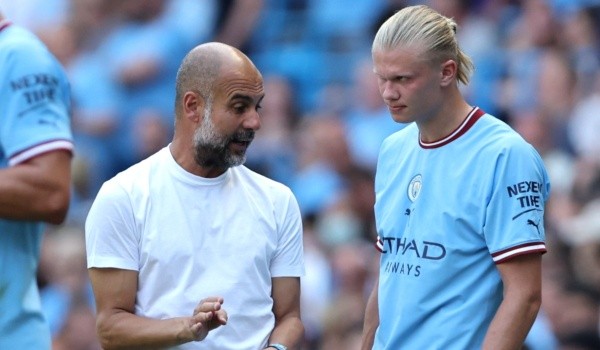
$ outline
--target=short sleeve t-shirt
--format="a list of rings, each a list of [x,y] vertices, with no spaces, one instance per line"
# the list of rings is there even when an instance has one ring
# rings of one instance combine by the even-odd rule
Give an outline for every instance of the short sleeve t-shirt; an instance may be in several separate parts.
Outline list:
[[[175,162],[168,146],[153,156],[121,173],[103,185],[91,209],[86,222],[86,242],[89,268],[116,268],[139,271],[139,283],[135,309],[137,315],[160,319],[189,315],[201,299],[210,296],[222,296],[229,317],[227,326],[214,329],[203,342],[183,344],[177,349],[257,349],[265,346],[274,324],[271,293],[271,277],[300,277],[304,272],[301,217],[298,205],[291,191],[283,185],[256,173],[243,166],[233,167],[217,178],[204,178],[188,173]]]

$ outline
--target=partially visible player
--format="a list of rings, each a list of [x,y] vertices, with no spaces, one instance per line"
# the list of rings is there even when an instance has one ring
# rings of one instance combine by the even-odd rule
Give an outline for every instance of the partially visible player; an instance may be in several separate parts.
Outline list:
[[[543,220],[544,206],[550,187],[544,166],[538,153],[505,123],[466,102],[459,90],[458,83],[468,84],[473,62],[457,47],[456,23],[425,6],[412,6],[397,12],[380,27],[373,42],[372,55],[380,92],[395,121],[412,124],[386,139],[380,150],[375,184],[376,198],[375,210],[378,236],[377,247],[381,253],[379,278],[367,305],[362,348],[382,350],[415,349],[520,349],[540,307],[541,297],[541,255],[546,251]]]
[[[11,23],[0,12],[0,349],[38,350],[51,348],[50,330],[42,314],[36,279],[36,274],[43,231],[43,222],[58,224],[64,220],[69,204],[71,175],[70,170],[71,154],[73,147],[70,126],[70,100],[69,85],[62,67],[41,41],[28,31]]]

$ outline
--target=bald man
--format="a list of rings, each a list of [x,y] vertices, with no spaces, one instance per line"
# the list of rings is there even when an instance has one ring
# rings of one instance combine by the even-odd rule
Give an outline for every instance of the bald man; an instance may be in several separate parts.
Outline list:
[[[296,199],[287,187],[250,170],[243,165],[248,147],[261,125],[259,110],[264,94],[262,76],[252,62],[239,50],[221,43],[206,43],[195,48],[184,58],[177,75],[176,85],[174,138],[168,146],[106,182],[99,192],[86,221],[86,239],[88,268],[97,305],[97,331],[104,349],[129,348],[220,349],[298,349],[305,332],[300,317],[300,277],[304,272],[301,217]]]

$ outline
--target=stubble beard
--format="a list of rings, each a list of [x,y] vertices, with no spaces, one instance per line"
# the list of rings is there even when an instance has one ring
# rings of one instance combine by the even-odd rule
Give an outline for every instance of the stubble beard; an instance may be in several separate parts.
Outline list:
[[[236,153],[231,151],[228,146],[233,140],[240,139],[252,139],[254,135],[254,131],[248,131],[234,134],[229,136],[220,134],[216,130],[211,117],[210,109],[206,108],[201,126],[197,128],[194,134],[195,156],[195,160],[198,165],[202,167],[214,167],[226,169],[232,167],[242,165],[246,160],[246,153]]]

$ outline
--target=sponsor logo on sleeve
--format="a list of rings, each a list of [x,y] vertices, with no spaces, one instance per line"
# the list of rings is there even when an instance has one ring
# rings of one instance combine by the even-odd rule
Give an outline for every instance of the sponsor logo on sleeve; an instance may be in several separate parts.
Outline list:
[[[22,117],[28,113],[40,107],[49,102],[56,102],[59,86],[59,79],[52,75],[40,73],[38,74],[31,74],[23,76],[10,82],[11,91],[16,94],[19,94],[23,100],[25,106],[22,110],[18,112],[18,116]]]
[[[520,210],[512,219],[514,220],[526,213],[534,211],[543,211],[543,203],[542,194],[543,184],[535,181],[523,181],[506,187],[508,197],[515,200]],[[536,223],[537,226],[540,223]]]

